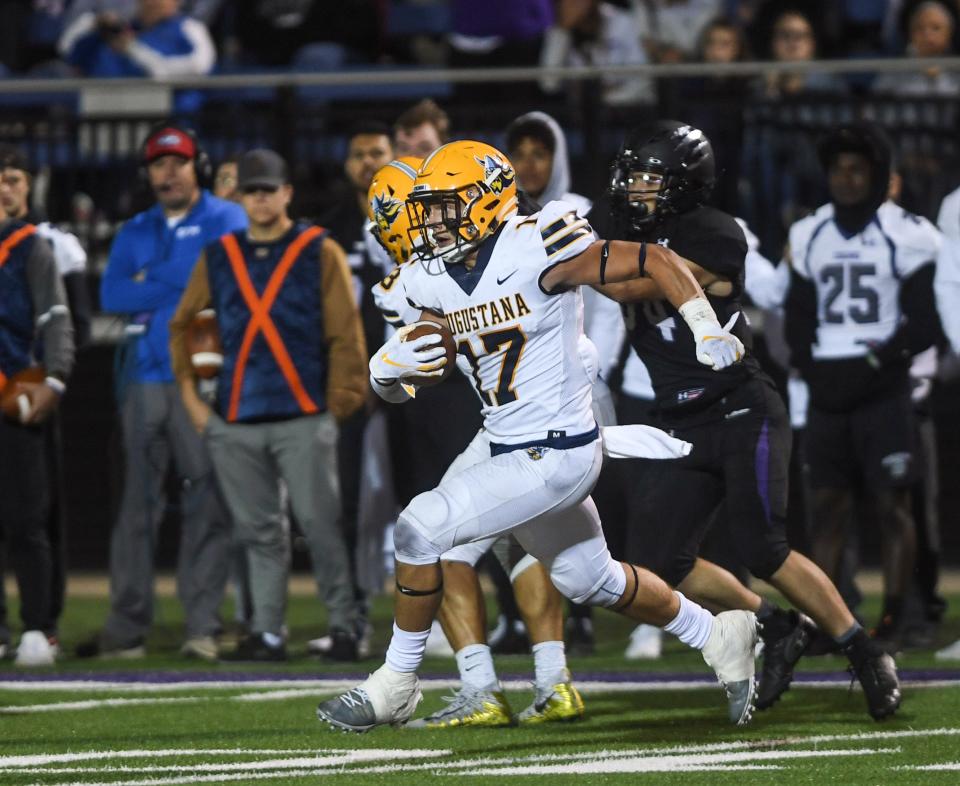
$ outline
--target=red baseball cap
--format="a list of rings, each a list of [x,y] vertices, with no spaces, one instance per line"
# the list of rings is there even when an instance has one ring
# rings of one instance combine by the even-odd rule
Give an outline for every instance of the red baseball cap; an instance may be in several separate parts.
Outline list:
[[[190,135],[175,127],[165,127],[154,132],[147,140],[144,147],[144,162],[148,163],[162,156],[169,155],[177,155],[187,159],[195,159],[197,152],[197,147]]]

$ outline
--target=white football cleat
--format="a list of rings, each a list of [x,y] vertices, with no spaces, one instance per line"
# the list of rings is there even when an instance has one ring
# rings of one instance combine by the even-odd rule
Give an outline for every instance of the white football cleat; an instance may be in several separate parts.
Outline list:
[[[400,673],[392,671],[384,664],[361,684],[345,693],[321,703],[317,709],[317,718],[328,723],[331,727],[346,731],[365,732],[379,725],[403,725],[411,718],[422,697],[419,680],[415,673]]]
[[[25,667],[41,667],[55,665],[55,651],[45,634],[41,631],[34,630],[32,631],[25,631],[22,635],[15,659],[15,665]]]
[[[728,697],[730,720],[739,725],[746,725],[751,720],[756,696],[755,663],[755,647],[759,637],[755,614],[747,611],[736,610],[724,612],[716,616],[708,641],[702,652],[705,661],[715,672]]]
[[[634,629],[630,636],[629,643],[623,656],[629,660],[657,659],[661,657],[662,651],[662,641],[663,633],[661,629],[651,625],[641,624]]]

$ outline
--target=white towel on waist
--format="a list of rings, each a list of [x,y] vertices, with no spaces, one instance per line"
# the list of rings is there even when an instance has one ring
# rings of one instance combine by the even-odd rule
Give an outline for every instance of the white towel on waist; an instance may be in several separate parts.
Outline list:
[[[603,442],[603,454],[614,459],[625,458],[674,459],[688,455],[694,447],[691,443],[675,438],[661,430],[650,426],[633,424],[634,425],[607,426],[600,429]]]

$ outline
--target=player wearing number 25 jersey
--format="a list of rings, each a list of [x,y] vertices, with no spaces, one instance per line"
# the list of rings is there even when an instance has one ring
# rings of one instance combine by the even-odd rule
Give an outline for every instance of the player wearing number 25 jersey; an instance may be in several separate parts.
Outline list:
[[[878,637],[891,649],[898,648],[903,594],[911,582],[915,536],[908,489],[913,479],[914,435],[909,373],[912,356],[936,343],[940,333],[933,293],[934,263],[942,240],[933,225],[887,201],[893,150],[881,129],[866,123],[842,126],[823,139],[818,150],[828,181],[832,201],[792,227],[789,234],[792,277],[785,308],[785,331],[795,365],[811,388],[806,441],[814,510],[813,554],[828,572],[836,572],[855,488],[866,487],[875,503],[884,554],[885,602]]]

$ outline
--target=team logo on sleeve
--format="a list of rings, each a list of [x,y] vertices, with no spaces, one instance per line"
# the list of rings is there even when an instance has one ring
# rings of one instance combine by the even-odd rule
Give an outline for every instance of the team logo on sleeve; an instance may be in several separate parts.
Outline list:
[[[510,163],[493,155],[487,154],[482,158],[474,156],[475,161],[484,168],[484,181],[494,194],[501,194],[504,188],[513,182],[515,178],[515,173]]]
[[[389,194],[385,193],[374,197],[372,208],[375,220],[381,232],[387,233],[400,214],[404,203]]]

